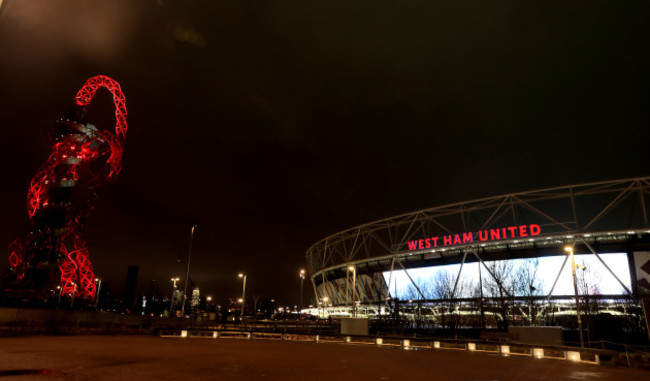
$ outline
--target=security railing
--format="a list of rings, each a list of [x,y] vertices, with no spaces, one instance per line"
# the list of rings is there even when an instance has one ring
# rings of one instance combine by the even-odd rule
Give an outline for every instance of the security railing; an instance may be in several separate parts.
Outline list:
[[[386,336],[387,337],[354,335],[281,333],[277,332],[262,332],[251,330],[232,330],[228,329],[218,330],[196,329],[172,330],[159,330],[158,336],[164,338],[201,339],[228,339],[261,340],[296,341],[320,343],[332,343],[354,345],[371,345],[379,347],[399,347],[405,350],[455,350],[475,352],[495,353],[505,357],[512,356],[528,356],[537,359],[548,359],[563,360],[600,365],[605,363],[615,365],[619,356],[619,352],[610,350],[581,348],[574,347],[537,345],[518,343],[495,342],[467,339],[439,339],[404,337]],[[630,360],[627,356],[627,365],[630,366]]]

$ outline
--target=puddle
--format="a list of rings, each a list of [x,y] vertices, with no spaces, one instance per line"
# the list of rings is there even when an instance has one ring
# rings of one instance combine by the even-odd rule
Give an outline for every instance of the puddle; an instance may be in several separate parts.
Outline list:
[[[597,372],[589,372],[573,371],[568,377],[572,379],[588,380],[592,380],[596,378],[601,378],[605,375]]]

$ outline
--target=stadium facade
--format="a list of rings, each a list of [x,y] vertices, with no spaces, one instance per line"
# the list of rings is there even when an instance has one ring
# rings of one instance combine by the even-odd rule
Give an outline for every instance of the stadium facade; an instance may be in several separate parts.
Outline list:
[[[326,237],[310,247],[306,255],[317,305],[313,305],[312,313],[323,315],[390,315],[423,320],[444,325],[444,316],[449,313],[481,321],[481,325],[499,326],[505,320],[547,324],[564,314],[575,316],[576,294],[586,310],[594,313],[629,314],[632,308],[639,315],[639,300],[650,295],[650,231],[648,204],[650,200],[650,177],[636,178],[543,189],[486,198],[425,209],[364,224]],[[575,253],[576,282],[574,287],[569,249]]]

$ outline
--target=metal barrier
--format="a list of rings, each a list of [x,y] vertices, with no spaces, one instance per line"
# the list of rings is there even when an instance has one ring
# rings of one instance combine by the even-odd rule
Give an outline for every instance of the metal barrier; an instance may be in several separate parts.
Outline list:
[[[414,349],[447,350],[459,350],[494,353],[505,357],[512,356],[526,356],[538,359],[551,359],[571,361],[601,365],[601,355],[615,356],[618,352],[603,350],[592,350],[583,348],[542,346],[514,343],[498,343],[482,341],[457,339],[451,340],[440,339],[433,341],[431,339],[415,338],[386,337],[343,335],[317,335],[234,330],[160,330],[159,336],[165,338],[196,338],[262,340],[267,340],[338,343],[357,345],[374,345],[380,347],[400,347],[406,350]]]

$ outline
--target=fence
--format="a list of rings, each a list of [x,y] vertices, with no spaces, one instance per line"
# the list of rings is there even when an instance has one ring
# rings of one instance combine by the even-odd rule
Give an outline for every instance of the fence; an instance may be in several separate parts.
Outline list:
[[[371,345],[379,347],[400,347],[406,350],[414,349],[443,350],[455,350],[477,352],[495,353],[505,357],[512,356],[527,356],[538,359],[550,359],[563,360],[600,365],[604,363],[614,364],[619,352],[609,350],[554,346],[544,346],[514,343],[492,342],[476,340],[456,339],[438,339],[434,340],[421,338],[365,336],[329,334],[315,334],[283,333],[248,330],[235,330],[225,329],[221,330],[189,329],[175,330],[163,329],[157,333],[162,338],[219,339],[271,340],[320,342],[363,345]]]

